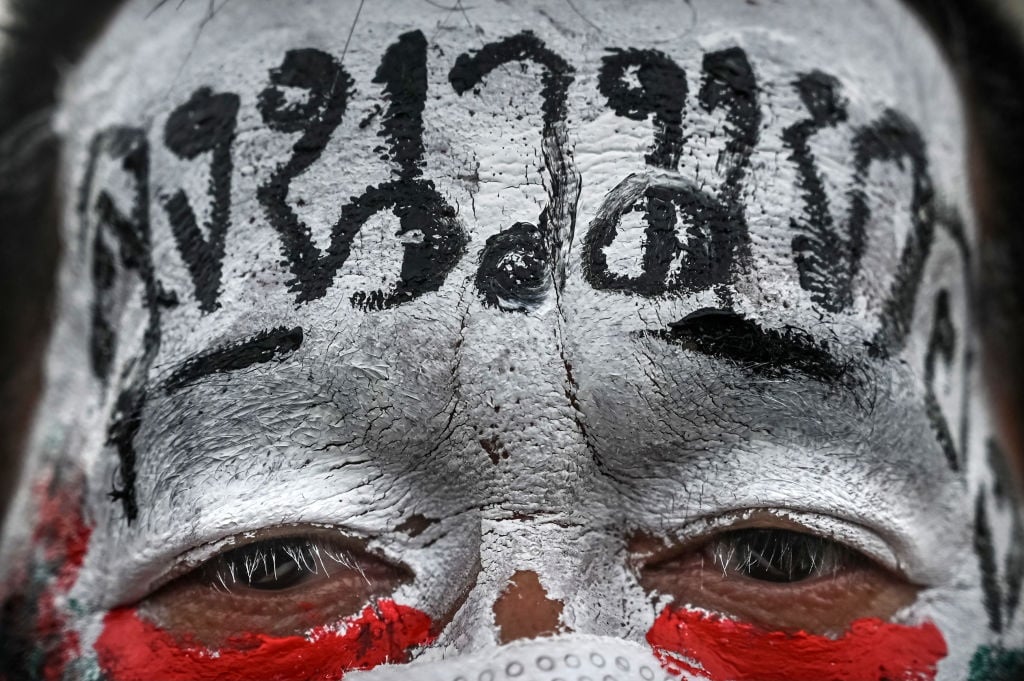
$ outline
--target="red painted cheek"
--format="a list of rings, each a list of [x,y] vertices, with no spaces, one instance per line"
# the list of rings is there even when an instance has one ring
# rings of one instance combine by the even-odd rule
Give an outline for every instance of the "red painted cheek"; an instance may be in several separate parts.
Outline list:
[[[277,637],[248,632],[231,638],[218,651],[178,638],[139,617],[135,609],[125,608],[112,611],[106,616],[103,631],[95,644],[101,669],[114,681],[202,681],[215,679],[229,681],[336,681],[345,671],[371,668],[384,662],[407,663],[410,649],[432,642],[430,617],[420,611],[385,600],[344,621],[338,630],[321,626],[304,636]]]
[[[698,611],[666,608],[647,634],[647,639],[667,671],[679,675],[685,672],[715,681],[934,681],[937,671],[937,662],[947,655],[947,646],[938,628],[929,622],[915,627],[895,624],[876,619],[856,620],[841,637],[833,638],[801,632],[793,634],[766,630],[753,625]]]
[[[75,582],[84,560],[91,530],[84,520],[82,513],[84,482],[81,478],[56,486],[48,477],[36,484],[34,491],[39,505],[39,514],[32,540],[46,571],[52,571],[52,576],[37,597],[37,610],[35,616],[35,632],[37,644],[42,654],[42,676],[47,681],[54,681],[62,677],[67,664],[77,658],[80,650],[78,636],[69,626],[67,614],[58,602],[66,596]]]

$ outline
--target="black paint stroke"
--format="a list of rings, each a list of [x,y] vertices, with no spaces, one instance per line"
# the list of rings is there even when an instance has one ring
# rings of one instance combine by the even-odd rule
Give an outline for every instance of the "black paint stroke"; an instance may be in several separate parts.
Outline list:
[[[1005,590],[1004,601],[1007,622],[1007,626],[1012,625],[1021,603],[1022,591],[1024,584],[1024,522],[1021,517],[1022,511],[1019,500],[1010,511],[1012,515],[1009,548],[1004,561]]]
[[[704,77],[698,99],[706,111],[712,112],[719,108],[726,108],[726,131],[730,138],[718,161],[719,170],[723,165],[727,168],[717,199],[730,213],[729,224],[721,228],[721,234],[711,225],[711,240],[727,241],[727,244],[716,244],[715,255],[722,259],[714,268],[708,267],[708,278],[702,280],[698,273],[697,280],[716,287],[720,301],[728,306],[732,304],[731,290],[726,284],[744,267],[748,266],[751,255],[743,192],[745,179],[752,155],[759,142],[762,121],[757,80],[744,50],[734,47],[706,54],[702,65]]]
[[[976,497],[975,504],[973,549],[978,559],[983,595],[983,603],[988,617],[990,630],[998,633],[1003,630],[1002,598],[997,566],[995,546],[986,506],[986,493],[981,489]]]
[[[574,70],[567,61],[546,47],[544,43],[529,30],[486,45],[473,54],[460,54],[449,73],[449,81],[458,95],[462,95],[469,90],[477,87],[490,72],[504,64],[531,61],[543,67],[541,97],[544,129],[546,134],[559,123],[565,121],[567,114],[567,92],[574,78]]]
[[[1024,523],[1021,519],[1021,511],[1019,507],[1012,510],[1013,516],[1012,525],[1010,529],[1010,546],[1004,564],[1004,573],[1006,577],[1006,591],[1004,602],[1007,613],[1007,626],[1012,625],[1015,619],[1021,603],[1021,592],[1024,585]]]
[[[172,394],[208,376],[238,371],[260,364],[282,359],[302,346],[303,338],[303,331],[301,327],[287,328],[283,326],[261,332],[246,340],[211,349],[182,362],[161,385],[166,394]]]
[[[568,90],[574,79],[574,70],[565,59],[553,52],[531,32],[526,31],[485,45],[478,52],[460,54],[449,74],[449,81],[460,96],[479,86],[494,69],[512,62],[532,62],[542,67],[541,83],[542,113],[542,156],[549,180],[546,186],[548,199],[539,216],[535,230],[543,244],[533,237],[524,238],[526,223],[519,222],[487,241],[476,278],[476,283],[486,305],[509,311],[524,312],[543,301],[546,292],[540,285],[553,280],[558,291],[564,285],[566,274],[566,258],[575,234],[576,208],[583,180],[575,166],[568,139],[566,123]],[[508,287],[514,283],[504,272],[490,268],[502,267],[517,260],[533,267],[538,263],[545,271],[551,267],[551,275],[539,278],[523,271],[521,291]],[[525,248],[516,255],[510,251],[511,246]]]
[[[817,341],[806,332],[790,327],[780,330],[764,328],[754,321],[730,310],[706,308],[692,313],[680,320],[669,324],[667,329],[650,329],[640,332],[639,336],[656,338],[696,353],[733,362],[755,375],[767,378],[787,377],[795,373],[807,376],[827,384],[834,384],[850,378],[849,364],[835,357],[826,343]]]
[[[397,179],[367,190],[344,208],[336,234],[343,237],[337,251],[343,263],[347,257],[352,239],[371,216],[390,208],[401,223],[396,235],[417,235],[417,239],[405,240],[400,277],[393,290],[360,291],[352,295],[351,302],[354,307],[364,310],[378,310],[390,308],[412,300],[427,292],[438,290],[465,250],[468,236],[456,216],[456,212],[437,191],[432,181],[421,179],[424,152],[422,115],[427,94],[427,43],[422,31],[413,31],[400,35],[398,41],[388,47],[375,75],[374,82],[383,84],[389,103],[383,117],[383,133],[390,149],[390,157],[398,164]]]
[[[238,95],[231,93],[214,94],[210,88],[202,87],[195,91],[188,101],[173,111],[165,123],[164,138],[166,147],[182,159],[192,160],[207,152],[211,154],[209,187],[212,203],[209,220],[205,226],[208,236],[204,236],[197,223],[196,214],[182,189],[163,201],[177,246],[190,274],[200,309],[208,314],[219,307],[217,300],[221,283],[226,234],[229,228],[233,164],[231,146],[234,140],[240,101]]]
[[[520,222],[505,230],[488,238],[483,251],[475,283],[482,295],[485,305],[513,312],[525,312],[543,302],[550,280],[548,265],[550,261],[548,240],[544,231],[531,223]]]
[[[873,356],[883,357],[902,347],[907,336],[921,277],[934,234],[934,196],[926,159],[924,142],[916,127],[904,114],[888,109],[875,121],[857,130],[853,142],[853,187],[850,193],[850,209],[845,224],[839,224],[831,211],[822,176],[810,147],[810,138],[819,131],[847,120],[846,101],[840,96],[838,79],[819,71],[801,75],[794,84],[811,116],[783,131],[783,141],[792,151],[791,157],[797,164],[798,180],[805,203],[802,216],[791,221],[793,229],[798,232],[791,243],[802,289],[810,291],[812,301],[829,312],[841,312],[853,305],[854,281],[859,272],[866,245],[866,228],[872,217],[866,188],[870,179],[870,170],[875,163],[895,163],[901,170],[909,163],[913,184],[910,211],[912,226],[897,269],[896,278],[884,305],[881,329],[870,345]]]
[[[997,506],[1000,510],[1005,509],[1008,505],[1013,506],[1018,500],[1020,496],[1017,491],[1013,472],[1006,453],[995,438],[989,437],[986,442],[986,457],[989,468],[992,474],[992,493]]]
[[[912,179],[912,190],[910,206],[911,225],[889,293],[883,306],[879,329],[869,345],[872,355],[878,358],[889,357],[903,349],[909,334],[914,311],[927,260],[934,242],[936,219],[936,201],[927,161],[925,143],[917,127],[901,113],[887,109],[877,121],[860,130],[854,141],[855,188],[851,195],[850,232],[862,234],[871,217],[865,190],[871,165],[876,162],[896,163],[901,170],[909,162]],[[955,223],[958,218],[948,227],[955,239]]]
[[[286,203],[290,182],[318,158],[343,117],[352,82],[342,66],[328,54],[315,50],[289,51],[281,67],[270,72],[273,85],[261,94],[261,110],[265,121],[284,132],[304,131],[303,137],[295,144],[292,158],[275,172],[269,182],[258,190],[258,196],[268,213],[269,220],[282,237],[283,248],[295,278],[290,283],[299,304],[324,297],[349,256],[353,240],[371,216],[390,209],[401,223],[396,235],[412,237],[405,241],[400,277],[393,290],[360,291],[353,294],[350,303],[363,311],[391,308],[439,288],[464,251],[468,238],[451,207],[428,180],[421,179],[424,147],[422,115],[427,94],[426,41],[420,30],[402,34],[386,51],[373,81],[381,85],[390,103],[382,119],[381,135],[386,138],[387,149],[380,149],[384,158],[396,164],[395,179],[365,190],[362,195],[351,199],[342,209],[339,221],[332,227],[329,249],[323,254],[313,242],[310,228],[302,223]],[[299,109],[287,107],[279,87],[298,87],[310,91],[310,99]]]
[[[936,364],[940,361],[948,368],[954,363],[957,340],[951,316],[948,291],[941,289],[936,296],[933,323],[928,342],[924,365],[925,403],[926,413],[933,430],[951,469],[955,471],[960,469],[960,457],[947,420],[942,412],[935,389]]]
[[[656,183],[648,177],[630,175],[608,193],[590,226],[584,245],[583,260],[585,276],[594,288],[651,297],[674,293],[690,293],[707,290],[728,282],[732,277],[737,252],[746,239],[745,225],[736,221],[732,210],[690,182],[677,178],[661,178]],[[615,241],[623,217],[630,212],[642,212],[646,226],[641,274],[635,275],[618,274],[610,271],[604,249]],[[686,219],[686,242],[680,239],[678,233],[680,218]],[[671,263],[681,256],[682,266],[675,272],[671,272]]]
[[[131,524],[137,517],[135,436],[141,424],[141,417],[147,398],[146,385],[151,367],[159,350],[161,337],[160,318],[162,301],[167,298],[156,279],[152,260],[149,216],[150,180],[149,147],[144,130],[116,126],[100,132],[93,138],[85,180],[80,190],[78,207],[83,233],[93,233],[92,278],[95,297],[91,313],[90,354],[94,374],[105,384],[109,381],[118,340],[114,329],[127,302],[125,297],[132,287],[141,287],[141,304],[148,314],[140,353],[125,364],[125,370],[117,380],[117,394],[107,432],[107,443],[116,449],[119,462],[120,485],[110,493],[112,500],[120,502],[127,521]],[[101,156],[120,161],[123,169],[132,179],[135,189],[130,210],[126,215],[116,205],[108,190],[95,187],[95,167]],[[131,283],[131,273],[139,279],[138,283]]]
[[[421,176],[425,149],[423,139],[423,115],[428,87],[427,78],[426,41],[422,33],[417,31],[403,34],[398,41],[387,49],[372,82],[383,85],[383,91],[389,102],[388,107],[383,116],[381,130],[377,133],[387,141],[388,149],[383,150],[382,160],[390,160],[398,166],[400,178],[407,180]]]
[[[300,49],[287,51],[280,66],[270,70],[271,85],[259,94],[258,105],[263,121],[274,130],[285,133],[301,133],[287,162],[277,168],[268,181],[257,189],[257,197],[267,214],[270,223],[280,236],[285,257],[295,278],[289,285],[298,293],[298,303],[322,297],[332,283],[334,274],[344,259],[332,250],[324,257],[315,245],[309,226],[303,223],[287,201],[292,181],[303,173],[320,157],[345,113],[353,82],[343,66],[327,53],[314,49]],[[302,90],[308,94],[298,105],[289,102],[283,88]]]
[[[810,138],[818,132],[847,120],[847,103],[839,93],[840,85],[837,79],[820,71],[814,71],[800,76],[794,84],[811,117],[796,123],[784,130],[782,136],[783,141],[792,151],[790,158],[796,163],[799,187],[805,203],[802,217],[791,219],[792,228],[800,233],[792,242],[801,287],[811,292],[812,301],[831,311],[843,310],[852,302],[851,278],[852,254],[845,252],[854,249],[854,244],[845,244],[837,233],[823,179],[810,146]]]
[[[749,261],[749,235],[742,200],[743,184],[751,155],[758,142],[761,117],[756,80],[745,53],[738,47],[707,54],[703,63],[705,73],[699,97],[702,107],[709,112],[725,107],[729,140],[720,162],[728,166],[719,192],[714,195],[675,174],[682,143],[681,121],[686,92],[685,74],[667,55],[651,50],[617,51],[605,59],[598,85],[617,114],[636,120],[655,119],[655,141],[646,163],[660,171],[643,178],[632,174],[608,193],[584,240],[583,265],[585,277],[593,287],[650,297],[715,290],[724,308],[732,304],[729,284]],[[646,226],[641,274],[633,276],[611,273],[603,250],[615,241],[622,218],[630,212],[642,212]],[[635,68],[640,88],[624,82],[629,70]],[[677,232],[680,223],[686,224],[684,241]],[[676,259],[681,263],[675,272],[669,270]]]
[[[646,157],[647,165],[667,170],[677,170],[683,147],[682,119],[687,93],[686,73],[669,57],[658,50],[612,49],[603,59],[598,79],[598,89],[618,116],[645,122],[652,115],[655,129],[653,144]],[[633,86],[628,80],[632,70],[640,86]]]
[[[1006,627],[1011,626],[1021,602],[1022,588],[1024,584],[1024,523],[1021,494],[1017,491],[1016,478],[1007,454],[994,438],[989,438],[986,443],[988,465],[992,475],[992,495],[998,512],[1010,514],[1011,524],[1008,549],[1003,562],[1003,569],[1005,589],[1002,602],[1005,610]]]
[[[712,112],[721,107],[727,109],[726,118],[730,138],[719,160],[719,166],[728,166],[724,179],[721,198],[724,203],[733,207],[736,213],[735,219],[743,221],[742,185],[752,154],[758,143],[762,117],[759,101],[759,92],[755,75],[744,51],[739,48],[729,48],[704,55],[703,64],[704,78],[699,94],[699,100],[705,111]]]

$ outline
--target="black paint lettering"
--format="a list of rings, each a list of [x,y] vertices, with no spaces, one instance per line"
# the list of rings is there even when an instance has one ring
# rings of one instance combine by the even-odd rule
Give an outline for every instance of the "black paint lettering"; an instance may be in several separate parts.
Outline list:
[[[805,205],[802,218],[791,220],[792,227],[799,232],[792,244],[801,287],[810,292],[812,301],[831,311],[840,311],[852,302],[850,254],[844,252],[843,243],[837,234],[823,180],[810,147],[810,138],[819,131],[847,120],[846,102],[839,93],[840,87],[837,79],[818,70],[801,76],[794,84],[811,117],[783,130],[783,142],[792,150],[791,159],[796,162],[799,186]]]
[[[755,76],[744,51],[739,48],[731,48],[705,55],[703,62],[704,79],[699,94],[699,101],[706,111],[712,112],[721,107],[727,109],[726,120],[730,138],[718,164],[728,166],[723,183],[722,201],[734,208],[735,220],[745,221],[741,199],[742,183],[748,167],[750,158],[758,143],[762,117],[759,101],[759,93]]]
[[[370,188],[342,208],[340,220],[332,227],[329,251],[322,254],[313,242],[310,229],[300,221],[286,202],[290,183],[319,157],[344,114],[352,81],[341,65],[329,55],[315,50],[290,51],[281,67],[271,72],[272,86],[261,95],[261,111],[266,123],[284,132],[302,131],[304,136],[295,144],[292,158],[257,192],[272,224],[281,236],[284,251],[295,279],[290,282],[300,304],[324,297],[347,258],[356,235],[371,216],[390,209],[400,221],[399,235],[414,237],[406,241],[399,280],[392,291],[362,291],[352,295],[352,305],[365,310],[387,309],[439,288],[462,254],[467,238],[452,209],[429,181],[421,179],[424,152],[422,115],[426,98],[426,40],[420,31],[403,34],[386,52],[373,81],[383,85],[390,104],[384,114],[380,134],[387,139],[383,157],[397,165],[394,180]],[[299,109],[288,107],[279,87],[298,87],[311,91],[308,101]]]
[[[792,151],[791,157],[797,164],[798,180],[805,204],[802,217],[791,220],[798,235],[791,241],[801,287],[811,293],[811,300],[829,312],[840,312],[852,306],[854,280],[859,272],[866,245],[866,228],[872,217],[865,188],[874,163],[895,163],[900,169],[909,164],[913,180],[911,207],[912,228],[898,266],[897,275],[883,312],[881,329],[871,345],[872,354],[878,358],[901,348],[907,335],[920,280],[933,237],[934,225],[933,191],[927,167],[924,143],[917,128],[903,115],[892,110],[886,110],[877,121],[858,130],[853,141],[854,182],[850,197],[850,212],[845,224],[838,224],[830,208],[822,177],[810,148],[810,138],[819,131],[847,120],[846,102],[839,93],[839,82],[832,76],[816,71],[799,77],[795,85],[811,117],[784,130],[783,141]]]
[[[468,236],[456,217],[456,212],[436,190],[432,181],[421,179],[424,149],[422,116],[427,95],[427,42],[421,31],[404,33],[388,48],[376,73],[374,82],[383,84],[390,103],[384,114],[381,135],[386,138],[390,157],[397,166],[397,179],[370,189],[343,209],[340,226],[342,262],[347,258],[351,241],[362,226],[373,215],[389,208],[400,221],[398,235],[419,235],[403,243],[404,253],[399,280],[392,291],[378,290],[353,294],[351,302],[354,306],[366,310],[379,310],[396,306],[439,288],[464,251]]]
[[[729,167],[720,192],[714,196],[675,173],[682,141],[681,121],[686,89],[684,73],[669,57],[651,50],[618,51],[606,58],[598,84],[615,112],[626,117],[644,121],[649,114],[655,117],[655,141],[646,163],[663,172],[629,176],[607,195],[585,238],[583,258],[584,273],[591,286],[650,297],[715,289],[725,308],[732,302],[728,285],[749,256],[749,236],[741,200],[742,180],[758,137],[761,117],[756,82],[745,53],[737,47],[707,55],[704,60],[705,76],[699,98],[707,111],[725,107],[730,138],[724,158]],[[603,250],[615,241],[623,217],[631,212],[642,212],[645,228],[642,274],[633,276],[611,273]],[[624,83],[629,68],[636,68],[640,88]],[[677,272],[670,271],[675,260],[681,261]],[[685,226],[685,239],[679,235],[680,222]]]
[[[377,134],[385,138],[388,148],[382,156],[383,160],[391,160],[398,168],[399,178],[407,180],[422,176],[424,147],[423,138],[423,115],[427,93],[426,40],[419,31],[403,34],[397,42],[388,48],[373,80],[374,84],[381,84],[389,105],[383,116],[381,129]]]
[[[209,222],[204,226],[208,236],[204,237],[197,223],[196,214],[182,189],[163,201],[177,246],[188,268],[201,311],[209,313],[220,307],[217,301],[221,282],[226,233],[230,223],[230,205],[233,168],[231,146],[234,139],[240,100],[237,95],[230,93],[214,94],[209,87],[196,90],[189,100],[170,114],[165,126],[164,139],[167,148],[181,158],[191,160],[207,152],[211,152],[209,189],[212,201]]]
[[[851,197],[850,234],[862,236],[871,217],[865,190],[871,165],[876,162],[896,163],[900,169],[909,163],[912,179],[912,193],[910,205],[911,226],[889,294],[883,306],[880,328],[869,347],[874,357],[885,358],[902,349],[908,336],[925,265],[934,240],[936,216],[935,197],[926,157],[925,144],[916,126],[900,113],[888,109],[876,122],[859,131],[854,143],[855,188]],[[862,250],[861,246],[850,251],[858,266]],[[863,241],[863,236],[855,237],[854,246]],[[954,217],[951,228],[960,220]]]
[[[986,495],[983,489],[978,494],[975,501],[974,530],[973,547],[979,562],[984,607],[988,615],[990,629],[997,633],[1003,630],[1003,620],[1001,590],[998,575],[995,545],[986,507]]]
[[[565,59],[551,51],[532,32],[526,31],[484,46],[474,54],[461,54],[449,74],[449,80],[459,96],[476,87],[496,68],[512,62],[533,62],[542,67],[542,157],[550,179],[547,185],[548,200],[539,217],[537,225],[521,222],[487,240],[475,280],[485,305],[522,313],[543,301],[549,282],[553,280],[559,291],[565,280],[565,257],[575,233],[576,210],[582,179],[573,162],[566,126],[568,89],[574,80],[574,70]]]
[[[281,65],[270,71],[271,86],[260,92],[258,104],[263,121],[274,130],[286,133],[301,133],[287,162],[277,168],[267,183],[258,188],[257,195],[266,212],[270,223],[280,236],[285,257],[295,278],[289,285],[297,292],[299,303],[324,296],[332,281],[334,273],[344,260],[333,249],[324,257],[313,242],[310,228],[302,222],[287,201],[291,183],[318,159],[344,116],[353,81],[344,69],[331,55],[315,49],[300,49],[287,52]],[[305,100],[295,105],[288,101],[282,88],[304,90],[307,94]]]
[[[545,232],[531,223],[515,223],[512,227],[490,237],[485,244],[475,282],[487,306],[515,312],[525,312],[543,301],[550,281],[548,243]]]
[[[997,512],[1010,514],[1010,533],[1008,549],[1004,561],[1005,590],[1003,596],[1007,628],[1012,624],[1021,602],[1022,585],[1024,585],[1024,523],[1022,518],[1021,497],[1014,484],[1015,476],[1007,454],[994,438],[990,438],[987,443],[987,456],[989,468],[992,474],[992,494]]]
[[[655,131],[653,144],[646,158],[648,165],[667,170],[677,170],[683,146],[682,118],[687,92],[687,83],[684,71],[669,57],[655,50],[626,49],[628,50],[613,50],[604,59],[599,73],[598,88],[617,115],[634,120],[644,121],[653,116]],[[630,84],[627,77],[634,72],[640,86]]]
[[[935,389],[936,364],[940,361],[948,367],[953,364],[956,347],[956,333],[952,323],[948,292],[943,289],[936,296],[933,324],[928,343],[925,360],[924,372],[926,412],[937,439],[945,454],[948,464],[952,470],[959,470],[960,465],[959,457],[948,422],[942,412]]]
[[[484,46],[474,54],[461,54],[449,74],[449,80],[456,92],[461,95],[471,89],[476,88],[489,73],[504,64],[531,61],[543,67],[541,98],[545,136],[558,124],[566,119],[567,92],[574,78],[574,70],[564,59],[548,49],[542,41],[529,30]]]
[[[139,511],[135,490],[136,470],[135,438],[147,397],[146,386],[151,366],[160,347],[160,311],[162,303],[170,300],[156,281],[151,255],[149,213],[149,149],[144,130],[118,127],[101,132],[93,139],[89,164],[80,194],[79,208],[83,234],[94,233],[92,267],[94,294],[90,342],[93,371],[105,384],[109,381],[118,339],[114,330],[128,301],[127,297],[137,289],[141,296],[141,305],[148,317],[139,354],[126,363],[124,373],[117,378],[117,396],[108,429],[108,444],[116,449],[119,460],[120,487],[111,492],[112,499],[120,502],[129,524],[135,520]],[[102,155],[118,162],[133,181],[134,189],[131,207],[127,214],[121,211],[108,191],[94,186],[96,164]]]

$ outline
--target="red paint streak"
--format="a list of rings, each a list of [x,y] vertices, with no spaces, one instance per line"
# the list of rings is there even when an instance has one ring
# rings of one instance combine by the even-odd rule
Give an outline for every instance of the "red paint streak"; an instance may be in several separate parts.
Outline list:
[[[179,638],[140,617],[134,609],[123,608],[112,611],[105,618],[104,629],[95,645],[101,669],[114,681],[203,681],[215,679],[226,681],[335,681],[345,671],[371,668],[385,662],[407,662],[410,649],[433,641],[430,618],[418,610],[385,600],[344,621],[338,630],[321,626],[302,636],[275,637],[262,634],[247,633],[232,637],[216,652],[188,638]]]
[[[715,681],[934,681],[937,672],[936,665],[947,653],[947,646],[938,628],[932,623],[910,626],[889,623],[878,619],[856,620],[840,638],[834,638],[802,632],[790,633],[765,630],[754,625],[699,611],[665,608],[647,634],[647,639],[667,671],[679,675],[685,672]]]
[[[38,507],[38,515],[32,538],[33,545],[51,577],[39,597],[35,619],[36,636],[43,653],[42,676],[47,681],[55,681],[63,677],[66,665],[80,655],[78,634],[68,626],[66,611],[60,603],[74,584],[84,560],[91,532],[83,517],[83,496],[84,480],[80,476],[74,483],[55,485],[49,476],[35,485],[34,492]]]

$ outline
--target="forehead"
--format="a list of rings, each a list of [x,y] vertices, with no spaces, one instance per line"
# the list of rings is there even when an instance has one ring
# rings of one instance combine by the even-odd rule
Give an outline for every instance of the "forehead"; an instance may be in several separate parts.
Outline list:
[[[779,326],[809,315],[864,340],[879,324],[924,191],[955,207],[966,205],[961,114],[953,83],[922,27],[894,1],[828,7],[797,1],[771,3],[592,3],[581,13],[567,3],[479,3],[470,9],[407,0],[363,6],[310,1],[288,6],[259,2],[210,10],[201,2],[176,7],[131,3],[68,84],[63,120],[69,136],[69,177],[88,192],[118,184],[129,201],[133,182],[104,147],[97,152],[95,134],[112,126],[137,126],[149,149],[147,180],[156,207],[180,192],[200,226],[223,231],[223,250],[194,265],[168,210],[151,210],[153,258],[163,287],[181,295],[182,305],[164,317],[163,356],[255,324],[254,332],[300,317],[333,317],[347,329],[407,322],[415,309],[431,309],[440,323],[471,277],[487,307],[547,313],[556,296],[537,295],[518,302],[505,277],[482,282],[481,270],[510,265],[499,257],[558,234],[547,259],[558,263],[563,315],[579,323],[636,331],[722,302],[709,295],[715,284],[729,284],[732,308]],[[395,232],[396,207],[383,204],[404,190],[388,186],[405,158],[431,190],[405,197],[453,219],[416,261],[405,252],[417,229]],[[203,114],[230,120],[222,161],[211,168],[213,141],[186,143]],[[270,121],[268,97],[295,104],[307,123]],[[401,78],[422,76],[421,92],[392,104]],[[651,227],[650,200],[667,207],[674,224]],[[73,213],[67,223],[87,249],[88,216]],[[329,77],[337,99],[333,116],[317,115]],[[218,209],[213,171],[231,175]],[[359,225],[354,235],[337,235],[345,221]],[[530,271],[532,261],[517,262],[514,279]],[[276,210],[260,190],[280,193]],[[295,154],[300,142],[317,147],[312,154]],[[214,271],[201,286],[194,268]],[[815,266],[808,258],[852,261]],[[414,275],[431,280],[417,288],[409,283]],[[802,237],[831,243],[794,245]],[[894,112],[901,125],[885,125]]]
[[[923,29],[896,3],[729,2],[549,3],[439,6],[425,2],[334,3],[325,1],[166,5],[131,3],[68,83],[62,119],[68,141],[68,176],[81,193],[68,209],[68,277],[95,286],[97,242],[119,255],[129,281],[118,310],[109,376],[130,372],[145,354],[147,309],[118,237],[95,211],[101,193],[126,215],[145,193],[155,298],[160,298],[159,345],[148,356],[136,486],[161,514],[231,526],[239,519],[226,502],[255,487],[279,522],[300,488],[309,503],[301,512],[333,519],[338,498],[383,515],[411,488],[449,508],[498,504],[517,512],[578,503],[580,491],[564,482],[592,466],[656,488],[678,466],[703,467],[731,502],[793,493],[782,484],[729,486],[734,465],[785,465],[790,455],[888,453],[872,465],[885,478],[946,479],[945,459],[919,396],[940,291],[957,320],[965,315],[961,215],[969,224],[959,103],[951,80]],[[854,455],[809,476],[841,476]],[[366,483],[376,476],[406,480],[384,492]],[[102,136],[116,126],[134,134],[118,142]],[[131,151],[145,150],[144,173]]]

